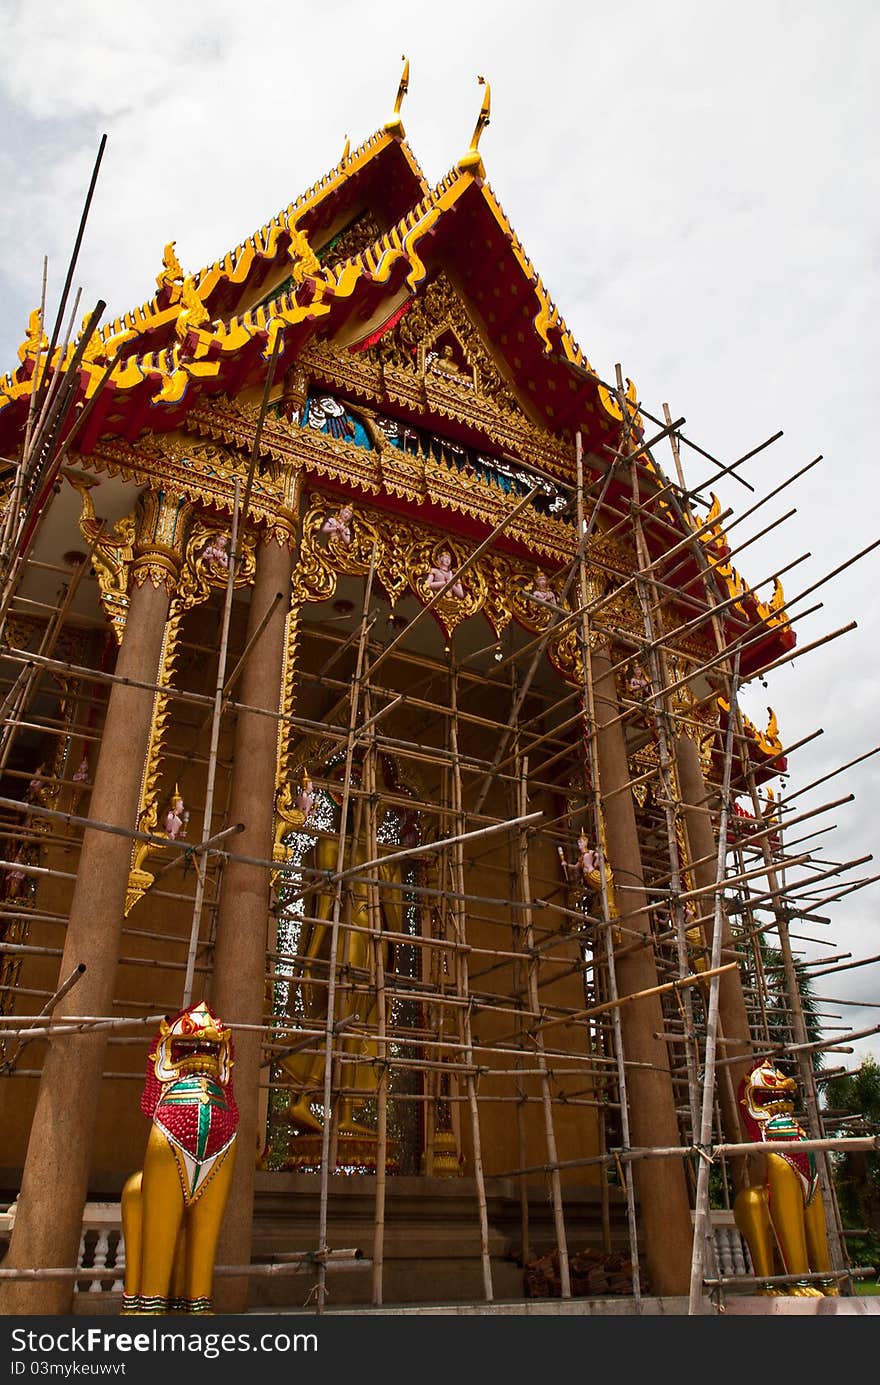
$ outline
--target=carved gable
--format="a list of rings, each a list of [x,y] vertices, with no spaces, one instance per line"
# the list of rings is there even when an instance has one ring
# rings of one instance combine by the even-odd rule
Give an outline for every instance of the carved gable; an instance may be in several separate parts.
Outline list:
[[[489,400],[506,410],[521,413],[520,408],[490,353],[485,346],[462,300],[444,272],[439,271],[391,330],[369,349],[369,356],[384,365],[413,371],[433,383],[456,386]]]

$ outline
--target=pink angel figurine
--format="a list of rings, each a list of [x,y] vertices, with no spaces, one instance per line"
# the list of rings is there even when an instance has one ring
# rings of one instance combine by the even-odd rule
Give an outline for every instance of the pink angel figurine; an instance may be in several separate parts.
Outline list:
[[[463,599],[465,595],[464,586],[460,580],[452,581],[452,556],[450,552],[444,549],[439,555],[436,564],[431,567],[427,579],[427,587],[432,593],[443,591],[458,599]]]

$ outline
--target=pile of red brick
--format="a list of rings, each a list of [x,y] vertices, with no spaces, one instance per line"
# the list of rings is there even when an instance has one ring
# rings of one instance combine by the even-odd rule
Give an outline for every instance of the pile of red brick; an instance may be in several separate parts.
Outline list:
[[[569,1266],[572,1295],[578,1297],[604,1297],[616,1295],[630,1295],[632,1291],[632,1264],[622,1254],[606,1253],[594,1248],[570,1254]],[[558,1251],[549,1253],[524,1265],[524,1287],[526,1297],[544,1298],[561,1297],[561,1287]],[[645,1293],[645,1284],[642,1276],[641,1287]]]

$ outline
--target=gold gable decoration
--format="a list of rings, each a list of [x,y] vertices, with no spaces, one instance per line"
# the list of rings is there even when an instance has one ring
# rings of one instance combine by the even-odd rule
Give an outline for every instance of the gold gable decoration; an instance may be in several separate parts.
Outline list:
[[[440,271],[428,284],[399,322],[368,351],[369,355],[384,366],[406,370],[424,377],[427,387],[442,387],[471,391],[484,399],[492,400],[499,408],[519,414],[521,410],[490,353],[485,346],[462,300],[444,272]],[[443,347],[452,347],[452,359],[444,359]],[[464,368],[455,361],[455,354],[460,354]]]
[[[293,574],[291,611],[288,617],[280,710],[287,715],[294,711],[302,606],[332,599],[340,574],[364,577],[375,560],[375,575],[392,608],[408,592],[425,605],[434,594],[429,580],[445,549],[451,555],[453,572],[471,555],[470,545],[426,524],[413,523],[381,510],[312,492],[303,517],[298,561]],[[512,619],[534,634],[545,631],[552,617],[547,598],[556,598],[555,578],[528,560],[523,561],[495,552],[483,556],[461,579],[462,595],[442,595],[432,612],[448,641],[459,624],[481,610],[497,638]],[[296,790],[297,756],[301,754],[301,739],[286,719],[281,717],[276,759],[274,859],[280,866],[287,858],[284,836],[300,824],[293,807]],[[547,658],[566,681],[577,682],[580,657],[576,627],[570,620],[547,644]]]
[[[328,243],[320,248],[317,253],[322,268],[338,269],[344,262],[355,258],[378,240],[383,233],[372,212],[366,211],[351,222]]]
[[[129,606],[128,588],[130,568],[133,561],[137,521],[134,511],[119,520],[113,528],[108,531],[104,521],[97,517],[90,492],[97,483],[96,479],[65,468],[63,474],[70,484],[81,495],[82,511],[79,520],[80,531],[89,546],[89,560],[98,582],[100,603],[110,622],[117,644],[121,644]]]
[[[176,670],[184,619],[190,610],[208,600],[214,590],[224,590],[227,584],[230,558],[228,532],[223,524],[196,516],[190,524],[175,592],[169,609],[154,698],[150,736],[143,772],[138,813],[138,830],[159,837],[168,835],[159,828],[159,809],[162,796],[160,779],[172,709],[169,693]],[[126,917],[154,883],[155,876],[145,868],[149,857],[164,848],[155,843],[135,841],[132,846],[132,857],[124,913]],[[253,584],[256,567],[256,537],[253,532],[241,535],[241,563],[234,580],[235,588],[242,588]]]

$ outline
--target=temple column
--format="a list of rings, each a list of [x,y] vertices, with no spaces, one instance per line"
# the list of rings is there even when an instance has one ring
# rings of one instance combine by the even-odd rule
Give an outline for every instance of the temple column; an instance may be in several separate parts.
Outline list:
[[[86,1033],[48,1041],[10,1246],[4,1268],[76,1266],[105,1057],[106,1033]],[[131,683],[155,684],[160,666],[171,592],[179,569],[181,543],[190,505],[178,496],[149,492],[142,497],[128,613],[109,698],[89,808],[90,818],[130,830],[136,824],[144,763],[151,729],[154,692]],[[111,1014],[132,851],[131,838],[89,828],[84,833],[59,976],[59,986],[81,962],[87,968],[80,981],[53,1011],[56,1021],[66,1015],[106,1015]],[[0,1284],[0,1311],[4,1314],[62,1314],[71,1311],[73,1281],[10,1281]]]
[[[262,1022],[266,989],[266,945],[271,868],[230,861],[224,870],[215,944],[211,1005],[224,1023],[258,1025]],[[247,706],[277,713],[280,707],[283,660],[292,571],[291,532],[278,531],[259,547],[246,637],[249,641],[279,592],[283,594],[248,657],[241,679],[240,701]],[[234,840],[234,853],[268,861],[272,859],[275,784],[279,727],[275,717],[240,710],[235,733],[230,807],[231,819],[245,823],[245,831]],[[233,1076],[240,1115],[237,1159],[216,1262],[249,1265],[251,1256],[255,1165],[257,1152],[261,1035],[258,1031],[235,1031],[235,1063]],[[223,1278],[214,1282],[217,1312],[241,1312],[247,1307],[248,1280]]]
[[[753,1058],[747,1009],[740,970],[721,974],[719,990],[719,1018],[725,1041],[719,1057],[742,1059],[718,1068],[718,1091],[725,1137],[730,1143],[744,1139],[737,1096],[740,1081],[752,1065]],[[675,753],[680,795],[684,810],[694,888],[715,885],[717,871],[717,842],[707,799],[708,795],[696,742],[686,734],[676,740]],[[722,939],[721,965],[739,960],[726,911],[722,906],[721,915]],[[695,912],[698,916],[714,909],[714,895],[705,894]],[[733,1164],[734,1181],[739,1189],[743,1178],[743,1160],[735,1160]],[[707,940],[711,940],[712,923],[704,923],[703,930]]]
[[[611,660],[607,649],[594,649],[591,658],[599,767],[607,853],[612,870],[621,925],[644,936],[644,945],[625,934],[616,963],[618,990],[622,997],[659,985],[650,932],[647,903],[632,792],[627,788],[631,775]],[[652,994],[620,1007],[625,1060],[646,1066],[626,1068],[630,1137],[634,1147],[669,1147],[681,1144],[666,1042],[657,1036],[664,1028],[660,997]],[[666,1159],[643,1159],[634,1161],[634,1178],[640,1206],[645,1261],[652,1295],[679,1295],[688,1293],[692,1245],[690,1212],[683,1158],[677,1156]]]

